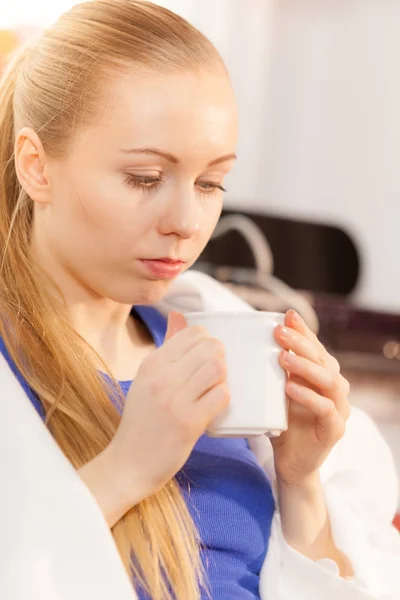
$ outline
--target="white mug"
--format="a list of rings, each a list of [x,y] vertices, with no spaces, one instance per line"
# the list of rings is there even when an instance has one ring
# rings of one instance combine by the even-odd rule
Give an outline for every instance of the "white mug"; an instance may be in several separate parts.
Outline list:
[[[272,336],[276,325],[284,323],[284,315],[280,313],[253,311],[218,311],[185,313],[188,325],[199,325],[204,327],[212,337],[220,339],[225,346],[228,371],[228,384],[231,395],[230,406],[210,424],[207,434],[212,437],[254,437],[264,434],[275,436],[286,430],[288,425],[288,408],[285,390],[286,374],[277,361],[281,349]]]

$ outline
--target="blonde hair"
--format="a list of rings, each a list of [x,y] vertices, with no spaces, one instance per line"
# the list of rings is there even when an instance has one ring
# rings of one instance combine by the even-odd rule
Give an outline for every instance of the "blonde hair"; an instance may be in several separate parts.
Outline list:
[[[118,72],[127,72],[136,65],[165,72],[208,67],[220,59],[215,49],[203,35],[180,17],[159,6],[135,0],[95,0],[77,5],[62,17],[36,41],[20,53],[10,65],[2,80],[0,88],[0,245],[1,249],[0,290],[0,332],[12,357],[25,379],[40,399],[46,412],[46,422],[55,439],[73,465],[78,468],[100,453],[110,442],[119,424],[119,412],[110,400],[110,392],[89,360],[81,339],[69,324],[66,307],[59,295],[49,292],[49,282],[30,257],[30,235],[33,211],[32,202],[18,182],[14,160],[15,135],[22,127],[29,126],[37,132],[48,155],[56,158],[66,152],[69,141],[79,126],[90,122],[95,117],[101,83]],[[155,600],[197,600],[203,581],[198,536],[177,482],[173,479],[168,485],[130,510],[113,528],[113,534],[123,561],[138,588],[142,588]]]

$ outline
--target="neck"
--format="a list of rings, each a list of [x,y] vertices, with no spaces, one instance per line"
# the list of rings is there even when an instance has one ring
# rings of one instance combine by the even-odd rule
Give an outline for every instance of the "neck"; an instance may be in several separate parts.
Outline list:
[[[95,352],[92,357],[98,367],[102,368],[95,353],[104,361],[113,374],[117,375],[127,357],[136,351],[142,352],[144,348],[149,346],[152,342],[146,328],[137,320],[131,317],[132,306],[114,301],[97,294],[76,277],[48,250],[42,248],[40,244],[35,244],[35,237],[32,239],[32,256],[39,266],[57,287],[66,305],[71,326],[89,345]]]

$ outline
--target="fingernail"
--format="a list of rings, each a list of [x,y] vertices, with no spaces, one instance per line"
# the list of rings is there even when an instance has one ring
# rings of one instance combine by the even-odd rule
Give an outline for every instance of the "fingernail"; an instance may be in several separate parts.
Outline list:
[[[302,317],[295,311],[293,311],[293,321],[298,324],[301,324],[303,321]]]
[[[292,364],[293,360],[293,359],[292,355],[288,352],[284,351],[282,355],[282,359],[285,365],[289,365]]]
[[[280,337],[285,340],[288,340],[290,335],[288,328],[281,326],[280,333]]]

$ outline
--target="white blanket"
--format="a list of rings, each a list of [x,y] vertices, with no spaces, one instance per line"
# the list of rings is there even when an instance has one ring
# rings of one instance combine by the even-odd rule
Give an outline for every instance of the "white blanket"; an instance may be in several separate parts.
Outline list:
[[[0,482],[0,600],[110,600],[135,600],[135,595],[120,560],[110,532],[97,504],[55,443],[9,369],[4,358],[0,357]],[[274,517],[269,551],[261,576],[260,591],[262,600],[400,600],[400,537],[391,524],[397,504],[397,481],[393,461],[387,445],[370,418],[361,411],[353,409],[346,433],[329,457],[321,471],[335,542],[352,562],[356,576],[355,580],[347,581],[339,577],[336,565],[331,561],[313,562],[290,548],[283,538],[278,510]],[[253,310],[246,303],[204,274],[189,271],[174,281],[165,299],[157,307],[165,314],[170,310]],[[275,480],[272,449],[268,438],[263,436],[250,441],[252,449],[274,485]]]

